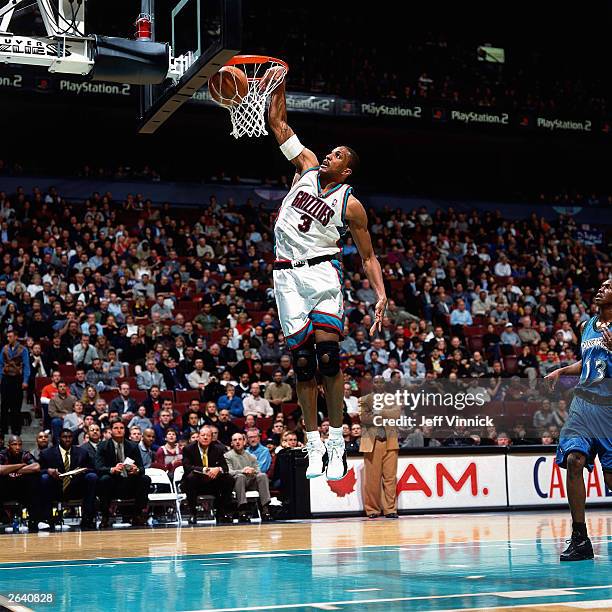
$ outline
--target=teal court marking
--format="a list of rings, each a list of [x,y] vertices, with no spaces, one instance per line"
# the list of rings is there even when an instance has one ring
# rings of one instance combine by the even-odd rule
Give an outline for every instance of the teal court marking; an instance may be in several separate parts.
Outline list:
[[[0,595],[16,592],[55,593],[54,605],[28,605],[33,610],[120,610],[139,611],[161,610],[232,612],[243,610],[368,610],[377,611],[404,610],[427,611],[469,610],[560,603],[581,609],[612,609],[612,536],[593,538],[596,560],[573,564],[560,564],[557,557],[564,541],[556,539],[523,539],[463,543],[353,547],[322,549],[226,552],[172,556],[48,561],[28,563],[24,560],[0,565]],[[202,530],[202,538],[216,538],[214,530]]]

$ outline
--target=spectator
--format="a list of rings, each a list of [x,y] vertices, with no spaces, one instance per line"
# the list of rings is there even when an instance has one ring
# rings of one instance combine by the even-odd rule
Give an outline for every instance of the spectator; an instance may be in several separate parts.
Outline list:
[[[463,326],[472,326],[473,322],[470,312],[466,308],[465,300],[461,299],[457,301],[456,308],[451,312],[450,321],[451,325],[453,328],[453,333],[462,333]]]
[[[86,373],[86,384],[96,387],[99,392],[111,391],[117,388],[117,381],[108,372],[103,370],[103,361],[99,358],[92,359],[92,368]]]
[[[109,410],[117,411],[122,419],[129,421],[133,418],[137,410],[137,402],[131,396],[130,384],[127,382],[122,382],[119,388],[119,395],[112,400],[109,407]]]
[[[567,402],[563,399],[559,399],[556,406],[552,412],[552,424],[561,429],[567,420],[569,415],[567,409]]]
[[[265,342],[258,350],[261,361],[265,364],[277,364],[279,363],[282,352],[273,332],[268,332],[265,337]]]
[[[512,442],[507,433],[504,432],[500,432],[497,437],[496,441],[496,445],[498,446],[509,447],[512,443]]]
[[[271,461],[272,461],[270,453],[266,447],[261,444],[261,436],[259,430],[255,428],[247,429],[246,436],[248,445],[246,450],[256,458],[258,462],[261,473],[267,473],[271,466]]]
[[[234,385],[228,383],[225,388],[226,392],[225,395],[219,396],[217,404],[219,409],[227,409],[233,417],[243,417],[243,403],[241,399],[237,397]]]
[[[5,501],[17,500],[28,509],[28,532],[33,533],[38,532],[38,525],[40,513],[38,498],[38,489],[40,465],[28,451],[24,451],[21,437],[14,435],[9,435],[7,441],[7,447],[0,450],[0,507]]]
[[[360,423],[354,423],[350,426],[349,433],[349,438],[347,442],[346,447],[347,452],[351,452],[355,453],[359,452],[360,448],[360,443],[361,439],[362,431]]]
[[[189,374],[188,379],[189,386],[193,389],[200,389],[202,392],[207,385],[210,379],[210,373],[204,370],[204,360],[198,357],[195,361],[195,369]]]
[[[148,493],[151,482],[150,478],[144,474],[144,468],[141,455],[137,445],[125,439],[125,424],[119,419],[115,419],[110,425],[111,439],[100,442],[97,449],[95,465],[98,476],[98,492],[102,517],[100,528],[108,528],[110,519],[110,508],[111,500],[115,498],[135,498],[135,504],[132,519],[132,526],[143,526],[146,522],[145,510],[148,500]]]
[[[191,443],[183,449],[183,465],[185,472],[183,483],[187,496],[187,502],[191,513],[190,524],[197,524],[197,496],[204,494],[211,494],[215,496],[215,506],[217,510],[216,523],[226,523],[231,521],[228,515],[229,506],[233,487],[233,478],[228,474],[229,470],[222,451],[212,444],[212,435],[210,427],[205,426],[200,429],[197,441]]]
[[[90,459],[91,465],[95,465],[95,456],[97,452],[97,448],[101,438],[101,430],[99,424],[91,423],[87,428],[87,441],[84,441],[79,447],[83,449],[88,453]]]
[[[350,415],[359,414],[358,398],[352,394],[352,389],[350,384],[346,383],[343,386],[343,400],[346,412]]]
[[[167,430],[172,429],[178,434],[175,427],[172,423],[172,411],[163,408],[159,413],[159,423],[155,424],[153,428],[155,432],[155,450],[165,444]]]
[[[143,404],[146,409],[146,413],[147,417],[151,418],[155,415],[160,411],[162,406],[161,391],[159,385],[153,385],[149,391],[148,397],[144,400]]]
[[[39,431],[36,437],[36,447],[31,453],[35,461],[39,461],[40,453],[45,450],[49,447],[49,439],[50,437],[48,431]],[[3,447],[3,443],[0,447],[1,451]]]
[[[13,329],[6,332],[7,343],[0,352],[0,435],[8,434],[9,422],[13,435],[20,436],[22,427],[21,412],[23,400],[23,392],[27,389],[30,376],[30,360],[28,349],[17,341],[17,334]]]
[[[162,391],[166,391],[166,385],[163,376],[157,371],[155,360],[149,358],[146,362],[146,370],[137,374],[137,387],[141,390],[150,390],[153,386],[157,386]]]
[[[163,370],[163,378],[167,389],[175,391],[178,390],[186,390],[190,388],[190,383],[181,368],[179,367],[175,358],[170,355],[167,365]]]
[[[261,517],[263,522],[271,520],[271,516],[269,508],[270,499],[269,482],[266,474],[261,472],[257,459],[252,454],[245,452],[246,440],[244,434],[238,432],[233,434],[231,441],[231,450],[224,454],[229,470],[229,474],[234,478],[234,490],[238,504],[239,522],[250,522],[247,511],[248,507],[246,495],[247,490],[258,490],[262,512]]]
[[[152,466],[156,458],[155,452],[153,448],[155,440],[155,431],[151,428],[146,428],[142,433],[142,437],[138,445],[139,450],[142,458],[144,468],[147,469]]]
[[[138,427],[142,433],[146,429],[150,429],[154,427],[151,421],[146,415],[146,408],[144,405],[140,405],[137,409],[135,415],[131,419],[128,424],[128,428],[131,432],[132,427]],[[113,406],[111,402],[111,410]]]
[[[540,343],[541,337],[537,330],[535,330],[532,326],[531,318],[529,316],[525,316],[521,318],[521,327],[518,332],[519,337],[523,345],[536,345]]]
[[[155,459],[155,466],[166,471],[171,475],[173,474],[175,469],[182,464],[182,455],[178,443],[178,435],[175,429],[169,428],[166,432],[165,444],[164,444],[157,449]]]
[[[219,432],[219,439],[224,445],[229,447],[231,445],[231,441],[233,434],[239,431],[238,427],[230,420],[230,413],[228,409],[220,409],[218,419],[216,426]]]
[[[96,348],[90,345],[90,335],[86,334],[83,334],[79,343],[74,347],[72,352],[73,356],[73,361],[76,366],[87,368],[91,367],[93,360],[99,358]]]
[[[273,380],[271,384],[266,385],[264,397],[269,403],[272,406],[274,413],[278,413],[282,408],[282,404],[286,402],[290,402],[292,398],[292,390],[289,384],[283,382],[283,375],[280,370],[276,370],[273,375]]]
[[[73,405],[72,412],[66,415],[63,422],[63,428],[68,429],[73,432],[74,440],[78,440],[79,433],[83,430],[85,417],[83,404],[80,400],[76,400]],[[56,400],[59,395],[51,402]]]
[[[76,371],[75,378],[74,382],[70,386],[69,393],[77,398],[82,398],[85,393],[87,385],[86,380],[86,374],[84,368],[78,368]]]
[[[244,416],[251,415],[258,417],[271,417],[274,413],[270,403],[260,395],[261,392],[259,383],[253,383],[250,388],[251,390],[251,394],[243,400],[243,412]]]
[[[544,399],[541,404],[541,408],[536,411],[533,416],[533,427],[537,430],[542,429],[548,427],[553,424],[553,415],[551,411],[551,405],[550,400]]]
[[[53,501],[76,499],[83,499],[80,529],[95,529],[95,500],[97,477],[90,456],[86,450],[73,445],[73,434],[71,430],[63,428],[58,438],[59,444],[42,452],[40,457],[41,489],[40,493],[42,501],[41,517],[50,525],[52,531],[55,527],[51,512],[51,506]],[[82,472],[68,477],[63,477],[59,475],[75,470],[82,470]]]
[[[513,324],[509,322],[505,324],[505,328],[501,335],[501,344],[511,347],[517,347],[521,346],[521,341],[519,336],[514,331]]]

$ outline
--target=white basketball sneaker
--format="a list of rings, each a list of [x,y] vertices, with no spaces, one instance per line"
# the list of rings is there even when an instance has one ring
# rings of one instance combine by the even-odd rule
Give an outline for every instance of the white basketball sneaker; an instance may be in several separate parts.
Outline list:
[[[345,447],[345,442],[343,438],[333,439],[329,438],[325,443],[327,450],[328,459],[326,473],[327,480],[341,480],[346,475],[348,470],[347,461],[347,457]]]
[[[327,465],[327,450],[325,444],[321,441],[316,442],[308,442],[304,448],[308,455],[308,459],[309,461],[306,476],[309,479],[316,478],[324,473]]]

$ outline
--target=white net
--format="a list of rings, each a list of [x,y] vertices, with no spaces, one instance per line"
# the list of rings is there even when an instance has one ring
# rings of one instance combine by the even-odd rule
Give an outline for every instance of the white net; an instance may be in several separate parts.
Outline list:
[[[268,134],[265,124],[265,118],[267,103],[270,95],[284,79],[287,73],[287,66],[271,57],[265,61],[239,63],[240,58],[236,57],[237,62],[232,64],[246,73],[248,84],[247,93],[238,104],[227,107],[230,113],[232,128],[231,134],[237,139],[244,136],[253,137],[259,137]]]

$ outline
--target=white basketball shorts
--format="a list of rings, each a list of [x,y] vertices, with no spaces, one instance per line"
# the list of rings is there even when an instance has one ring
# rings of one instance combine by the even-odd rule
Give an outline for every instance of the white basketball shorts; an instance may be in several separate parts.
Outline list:
[[[332,260],[309,266],[273,271],[274,289],[280,322],[289,349],[294,350],[304,343],[318,329],[338,333],[342,339],[344,326],[344,304],[342,292],[343,274],[341,262]]]

